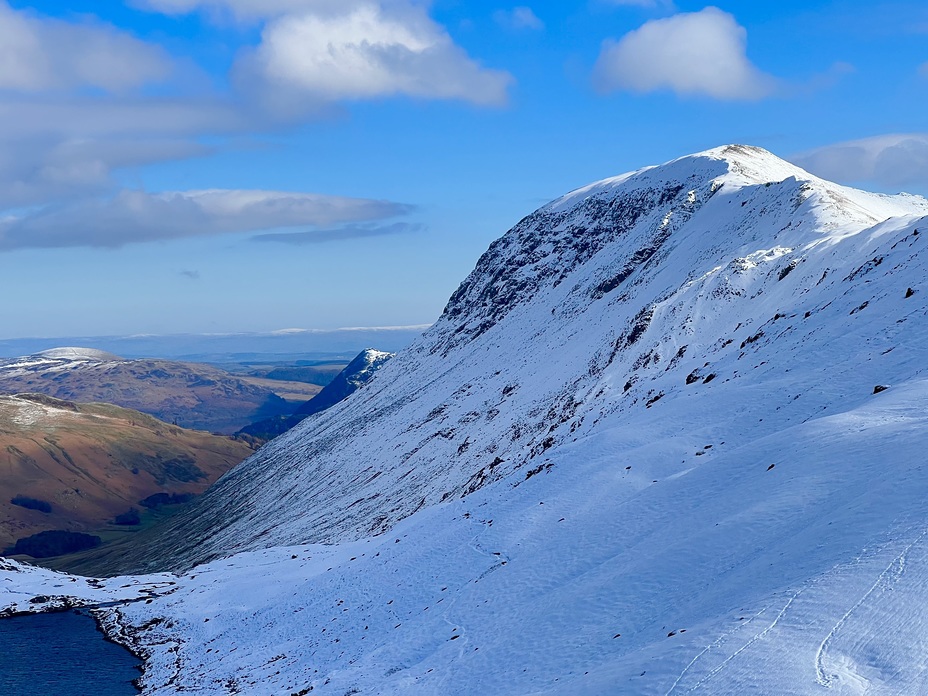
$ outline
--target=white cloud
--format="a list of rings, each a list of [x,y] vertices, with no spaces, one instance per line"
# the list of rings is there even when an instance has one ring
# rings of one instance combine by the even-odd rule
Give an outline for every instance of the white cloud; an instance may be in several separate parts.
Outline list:
[[[137,167],[156,162],[179,160],[207,154],[212,150],[196,141],[200,133],[227,134],[245,130],[252,122],[229,106],[210,101],[188,100],[66,97],[51,99],[39,96],[31,99],[0,99],[0,206],[22,206],[108,192],[115,187],[113,172],[119,169]]]
[[[355,238],[362,238],[386,236],[419,232],[425,228],[421,225],[401,222],[386,224],[348,225],[335,228],[300,232],[260,234],[252,238],[253,241],[282,243],[296,246],[329,242]]]
[[[121,91],[164,79],[171,72],[171,61],[161,47],[143,42],[113,27],[97,23],[73,23],[36,16],[30,13],[14,10],[5,2],[0,0],[0,89],[25,92],[92,87],[110,91]]]
[[[253,190],[208,190],[152,194],[141,191],[123,190],[113,197],[48,208],[28,215],[0,220],[0,250],[27,248],[94,247],[116,248],[129,244],[190,237],[276,229],[313,227],[330,228],[335,225],[382,220],[411,212],[411,207],[393,202],[312,194]]]
[[[5,0],[0,0],[0,206],[24,206],[113,190],[113,169],[202,155],[209,150],[193,140],[201,133],[222,133],[241,128],[246,118],[229,107],[201,98],[143,98],[135,90],[176,75],[174,62],[161,47],[142,41],[121,30],[86,17],[72,22],[12,9]]]
[[[264,23],[260,45],[244,54],[236,65],[237,84],[257,102],[284,117],[319,109],[321,104],[347,100],[370,99],[401,95],[430,99],[458,99],[481,105],[505,104],[512,76],[506,72],[484,68],[455,43],[445,29],[428,17],[427,3],[416,0],[135,0],[137,6],[171,15],[202,11],[213,17],[229,16],[241,22]],[[512,18],[526,26],[536,26],[540,21],[527,7],[517,9]]]
[[[603,91],[626,90],[646,92],[668,89],[680,95],[702,95],[724,100],[754,100],[770,95],[776,87],[775,79],[756,68],[746,57],[746,30],[738,24],[733,16],[714,7],[708,7],[699,12],[679,14],[667,18],[650,21],[616,41],[609,40],[604,43],[594,71],[595,84]]]
[[[544,22],[538,17],[530,7],[524,6],[519,6],[509,10],[499,10],[494,13],[494,20],[502,26],[518,30],[525,29],[540,31],[545,28]]]
[[[248,90],[256,90],[273,107],[302,100],[308,104],[403,95],[431,99],[459,99],[482,105],[497,105],[505,103],[512,78],[508,73],[483,68],[454,43],[445,30],[430,19],[423,8],[411,4],[387,5],[375,2],[362,2],[344,11],[332,13],[307,12],[288,14],[272,20],[263,28],[261,45],[241,58],[237,68],[241,84]]]
[[[133,0],[129,3],[139,8],[170,15],[183,15],[203,10],[215,18],[222,19],[228,17],[241,21],[252,21],[294,12],[298,12],[334,4],[333,0]],[[349,0],[341,0],[340,4],[344,4]]]
[[[505,100],[510,75],[482,68],[413,0],[287,0],[136,0],[162,12],[222,11],[263,26],[261,43],[239,59],[235,72],[239,89],[219,96],[174,78],[168,96],[147,96],[131,90],[179,73],[166,52],[115,28],[89,19],[67,21],[11,9],[5,0],[0,0],[0,210],[43,205],[47,208],[25,217],[8,218],[0,228],[0,248],[71,245],[104,246],[193,234],[270,229],[282,223],[279,212],[268,210],[251,220],[257,206],[236,212],[235,219],[203,208],[207,199],[191,200],[182,193],[170,199],[120,190],[115,172],[158,162],[202,156],[213,150],[199,141],[204,136],[217,139],[293,126],[330,109],[337,100],[385,97],[394,94],[497,104]],[[380,217],[341,216],[327,223],[319,217],[323,200],[313,206],[315,217],[296,216],[294,225],[341,225]],[[158,224],[144,222],[137,213],[145,210]],[[274,205],[293,211],[295,203],[278,201]],[[194,226],[195,213],[203,218]]]
[[[928,133],[890,134],[834,144],[799,154],[789,159],[794,163],[823,178],[844,183],[857,184],[875,184],[885,187],[900,187],[913,185],[928,186]]]
[[[130,139],[117,137],[112,139],[94,140],[81,139],[5,141],[0,143],[0,206],[21,206],[45,203],[52,199],[67,199],[77,196],[103,193],[113,188],[112,172],[117,169],[164,161],[174,161],[207,154],[209,149],[193,141],[160,137],[152,138]]]

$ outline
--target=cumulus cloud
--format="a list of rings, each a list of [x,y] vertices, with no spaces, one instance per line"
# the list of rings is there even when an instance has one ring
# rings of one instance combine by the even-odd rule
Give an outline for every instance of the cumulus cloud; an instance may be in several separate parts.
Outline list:
[[[299,232],[262,234],[253,237],[252,241],[282,243],[296,246],[346,240],[344,239],[388,236],[418,232],[424,230],[424,226],[417,224],[399,222],[390,224],[351,225],[334,228]]]
[[[494,13],[494,20],[502,26],[513,29],[518,30],[526,29],[539,31],[544,29],[545,26],[543,22],[534,12],[530,7],[524,6],[519,6],[509,10],[499,10]]]
[[[755,100],[771,95],[776,87],[775,79],[761,71],[750,62],[746,54],[747,32],[731,15],[713,6],[699,12],[678,14],[667,18],[650,21],[616,41],[608,39],[604,44],[594,70],[594,79],[598,88],[605,92],[620,90],[647,92],[668,89],[682,96],[701,95],[724,100]]]
[[[340,224],[381,220],[405,214],[413,210],[410,206],[386,201],[297,193],[253,190],[207,190],[152,194],[141,191],[124,190],[107,200],[92,200],[42,210],[28,215],[0,220],[0,250],[31,248],[92,247],[116,248],[128,244],[201,236],[311,226],[325,229]]]
[[[260,92],[268,104],[285,107],[301,99],[309,103],[378,98],[399,95],[433,99],[458,99],[481,105],[499,105],[505,103],[512,78],[508,73],[484,68],[457,46],[444,29],[429,18],[424,8],[411,4],[384,4],[377,2],[359,2],[334,12],[312,11],[286,14],[271,20],[264,26],[260,44],[241,58],[237,66],[238,81],[246,90]]]
[[[886,187],[900,187],[913,185],[928,186],[928,133],[908,134],[890,134],[834,144],[799,154],[791,158],[794,163],[823,178],[844,183],[871,183]]]
[[[201,11],[213,17],[231,17],[241,22],[263,23],[260,45],[242,55],[235,68],[238,86],[268,108],[290,118],[296,113],[318,110],[323,103],[404,95],[427,99],[457,99],[480,105],[504,105],[513,77],[507,72],[483,67],[454,42],[445,29],[428,16],[427,3],[415,0],[135,0],[135,5],[146,9],[173,15]],[[525,26],[534,28],[541,22],[528,7],[520,7],[510,17]]]
[[[94,22],[76,23],[35,16],[30,13],[14,10],[4,1],[0,0],[0,89],[31,93],[50,90],[92,87],[109,91],[121,91],[165,79],[171,71],[171,61],[165,51],[158,46],[140,41],[129,34],[110,26]]]

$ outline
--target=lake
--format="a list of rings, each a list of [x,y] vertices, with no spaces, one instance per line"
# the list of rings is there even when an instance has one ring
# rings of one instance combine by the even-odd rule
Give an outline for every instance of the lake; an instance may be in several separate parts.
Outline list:
[[[105,640],[91,616],[73,611],[0,619],[0,694],[6,696],[137,696],[138,691],[131,682],[140,676],[139,659],[123,648]]]

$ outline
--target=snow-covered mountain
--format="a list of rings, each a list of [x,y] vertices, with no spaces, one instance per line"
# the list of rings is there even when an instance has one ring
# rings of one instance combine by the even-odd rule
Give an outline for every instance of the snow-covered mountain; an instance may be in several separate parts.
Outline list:
[[[928,272],[928,202],[918,197],[869,194],[822,181],[760,149],[731,145],[594,184],[542,207],[493,244],[451,299],[439,321],[414,345],[390,361],[365,388],[267,445],[131,554],[105,562],[129,569],[185,569],[170,596],[102,612],[110,631],[150,658],[143,684],[151,695],[198,689],[205,693],[544,694],[926,693],[928,566],[928,475],[923,454],[928,446],[928,294],[924,285]]]
[[[450,300],[442,317],[417,343],[390,362],[363,392],[273,442],[228,475],[175,525],[176,535],[159,530],[163,559],[189,564],[237,551],[291,543],[340,541],[383,532],[418,509],[467,494],[490,482],[546,466],[558,447],[630,422],[662,442],[659,477],[689,468],[702,444],[716,442],[715,429],[758,436],[813,417],[847,399],[869,396],[875,384],[896,379],[876,367],[910,359],[905,351],[879,356],[909,327],[885,311],[892,302],[900,313],[917,311],[923,299],[903,297],[921,277],[904,274],[906,287],[891,287],[895,266],[919,248],[916,216],[928,214],[928,204],[922,198],[877,196],[823,182],[762,150],[735,146],[700,154],[585,187],[541,208],[492,245]],[[669,439],[665,414],[672,408],[692,409],[681,440]],[[862,339],[877,343],[879,360],[859,360]],[[703,434],[696,424],[709,411],[713,429]],[[854,356],[854,375],[842,363]]]
[[[346,398],[366,384],[383,365],[396,354],[369,348],[362,351],[353,359],[315,396],[300,406],[291,414],[264,420],[242,428],[239,433],[265,440],[271,439],[294,427],[307,417],[328,409]]]

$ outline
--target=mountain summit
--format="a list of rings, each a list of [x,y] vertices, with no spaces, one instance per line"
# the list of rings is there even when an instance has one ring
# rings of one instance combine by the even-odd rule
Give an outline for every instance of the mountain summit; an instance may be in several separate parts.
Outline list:
[[[928,251],[928,202],[918,197],[869,194],[823,181],[755,147],[727,146],[593,184],[543,206],[490,246],[429,332],[383,367],[363,389],[265,446],[166,526],[139,535],[140,545],[118,561],[123,569],[184,569],[207,560],[165,597],[110,612],[110,632],[150,657],[143,683],[152,695],[228,683],[247,693],[637,694],[728,693],[919,693],[928,688],[923,671],[928,552],[924,452],[928,446]]]
[[[373,376],[394,354],[369,348],[362,351],[315,396],[301,405],[291,414],[263,420],[245,427],[237,433],[251,436],[263,440],[269,440],[292,428],[306,418],[330,408],[346,398],[368,382]]]

